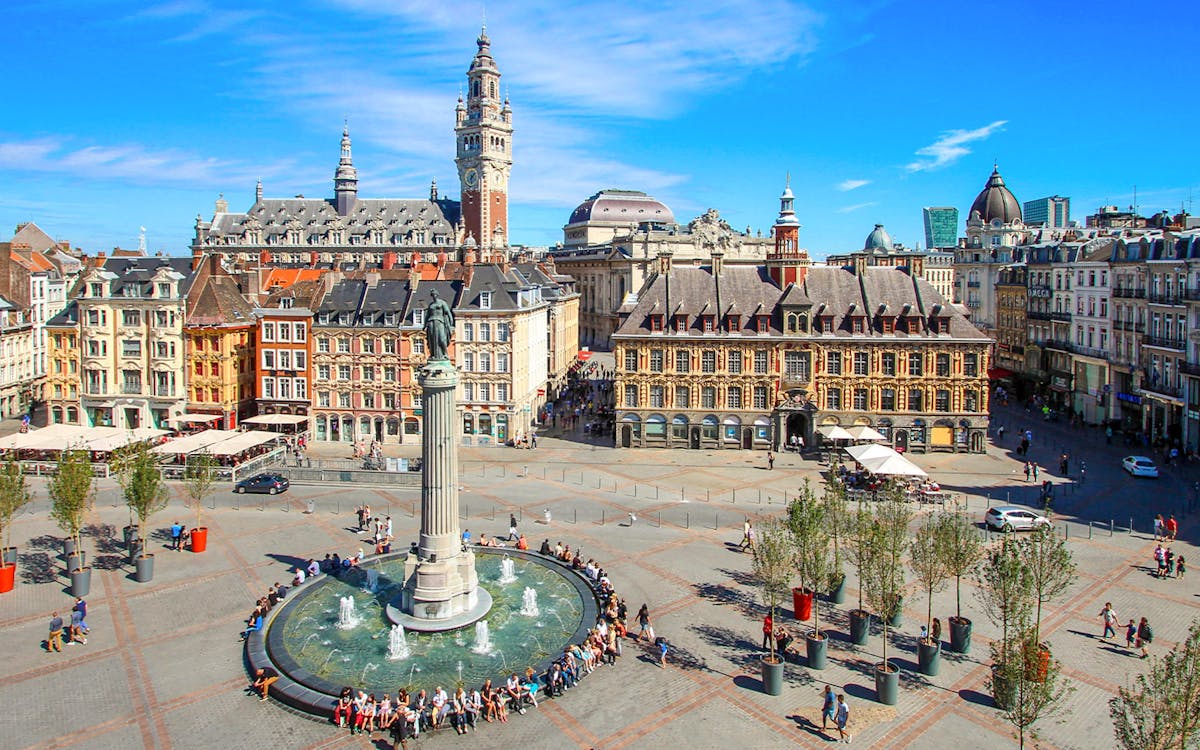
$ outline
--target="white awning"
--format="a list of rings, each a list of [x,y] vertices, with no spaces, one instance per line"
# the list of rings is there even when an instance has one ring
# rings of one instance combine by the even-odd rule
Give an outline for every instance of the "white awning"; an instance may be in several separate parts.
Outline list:
[[[162,455],[185,455],[195,452],[209,450],[215,445],[233,438],[243,433],[233,430],[206,430],[201,432],[173,439],[163,444],[154,447],[152,452]]]
[[[176,416],[172,421],[178,424],[210,423],[223,417],[222,415],[212,414],[202,414],[187,413]]]
[[[851,440],[855,437],[850,434],[847,430],[839,425],[825,425],[818,428],[818,432],[828,439],[833,440]]]
[[[278,425],[291,425],[305,423],[308,421],[308,417],[303,415],[279,414],[265,414],[241,420],[241,424]]]
[[[873,443],[871,444],[857,445],[845,447],[844,451],[854,459],[860,463],[870,460],[877,460],[901,455],[889,447]]]
[[[854,440],[869,441],[881,441],[886,440],[886,437],[869,426],[865,425],[858,425],[846,429]]]
[[[280,434],[253,430],[239,433],[235,436],[209,447],[209,452],[216,456],[235,456],[254,447],[280,439]]]
[[[908,460],[899,455],[875,459],[870,459],[866,461],[860,461],[867,470],[874,474],[889,476],[917,476],[924,477],[928,476],[926,472]]]

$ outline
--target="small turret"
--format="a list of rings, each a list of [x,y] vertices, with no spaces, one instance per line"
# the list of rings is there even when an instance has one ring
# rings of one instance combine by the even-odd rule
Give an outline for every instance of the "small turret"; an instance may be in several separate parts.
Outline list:
[[[352,161],[351,140],[348,133],[348,124],[344,126],[341,142],[341,152],[339,164],[335,173],[335,207],[339,215],[347,216],[357,200],[357,173]]]

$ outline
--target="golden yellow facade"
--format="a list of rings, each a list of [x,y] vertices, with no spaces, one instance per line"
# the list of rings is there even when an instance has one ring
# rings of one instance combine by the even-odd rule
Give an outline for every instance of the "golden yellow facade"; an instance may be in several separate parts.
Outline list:
[[[996,285],[997,327],[995,333],[997,344],[995,357],[997,366],[1016,372],[1022,372],[1025,368],[1025,345],[1028,337],[1027,326],[1028,293],[1024,268],[1003,270]]]
[[[80,400],[80,361],[79,330],[76,324],[55,325],[49,322],[46,327],[47,335],[47,372],[43,394],[47,402],[49,423],[80,424],[81,407]]]
[[[254,415],[255,346],[254,325],[186,327],[184,331],[186,354],[188,401],[188,413],[220,415],[221,419],[217,426],[224,429],[234,429],[242,418]]]

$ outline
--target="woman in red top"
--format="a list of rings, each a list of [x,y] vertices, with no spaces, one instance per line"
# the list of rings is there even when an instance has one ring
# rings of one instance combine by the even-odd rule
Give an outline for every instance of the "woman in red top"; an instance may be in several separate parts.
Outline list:
[[[770,643],[773,636],[773,620],[769,612],[764,618],[762,627],[763,637],[763,643],[762,647],[764,650],[770,648]]]

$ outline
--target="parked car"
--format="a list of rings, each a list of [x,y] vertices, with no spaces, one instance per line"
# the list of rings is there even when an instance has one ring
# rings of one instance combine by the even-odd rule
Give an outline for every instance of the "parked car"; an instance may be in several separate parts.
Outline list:
[[[1048,518],[1025,508],[1014,506],[997,506],[989,509],[985,515],[985,522],[990,529],[1006,532],[1021,530],[1031,530],[1039,526],[1047,526],[1051,523]]]
[[[241,494],[248,493],[264,493],[274,495],[286,491],[290,485],[289,480],[284,476],[277,474],[261,474],[239,481],[235,486],[235,492]]]
[[[1122,466],[1130,475],[1136,477],[1140,476],[1157,478],[1159,474],[1158,468],[1151,459],[1143,456],[1129,456],[1123,459]]]

